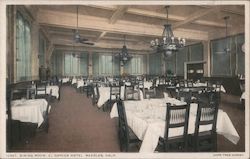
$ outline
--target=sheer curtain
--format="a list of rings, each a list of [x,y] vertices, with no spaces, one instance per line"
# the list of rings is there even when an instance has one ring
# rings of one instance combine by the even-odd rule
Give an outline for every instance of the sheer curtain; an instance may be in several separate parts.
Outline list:
[[[32,76],[31,78],[31,32],[29,23],[24,19],[20,13],[17,13],[16,22],[16,81],[31,80]]]
[[[211,72],[212,70],[211,74],[214,76],[231,76],[232,74],[232,70],[230,60],[231,60],[231,56],[232,52],[224,52],[224,50],[227,46],[227,42],[231,43],[230,44],[229,47],[232,51],[231,45],[232,47],[232,38],[228,38],[228,42],[224,37],[223,39],[215,40],[211,41],[211,58],[212,64],[211,62],[212,67]]]
[[[161,53],[158,53],[154,54],[150,54],[149,57],[149,74],[152,75],[160,75],[161,73],[161,61],[162,57],[161,59],[162,54]]]
[[[75,55],[71,53],[66,53],[64,56],[64,75],[69,76],[87,76],[88,74],[88,54],[86,53],[80,53],[76,55]]]
[[[93,71],[93,75],[96,76],[108,76],[119,75],[120,73],[120,63],[118,59],[114,58],[115,57],[111,54],[105,54],[97,53],[93,53],[92,57]]]
[[[146,58],[144,56],[146,55],[133,55],[132,59],[125,64],[124,67],[124,73],[126,73],[132,75],[140,75],[144,74],[146,69],[145,68]]]

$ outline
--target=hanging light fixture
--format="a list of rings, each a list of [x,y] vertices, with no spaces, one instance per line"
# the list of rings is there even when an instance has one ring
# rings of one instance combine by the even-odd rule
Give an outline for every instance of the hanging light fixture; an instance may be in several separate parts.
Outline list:
[[[121,65],[123,65],[132,58],[132,56],[128,54],[128,50],[125,43],[126,39],[125,34],[124,37],[124,44],[122,48],[121,53],[116,54],[115,56],[117,59],[118,57],[121,63]]]
[[[173,51],[177,51],[180,48],[184,47],[186,42],[187,41],[183,38],[178,38],[174,37],[173,30],[172,32],[171,24],[169,24],[168,19],[168,10],[170,6],[166,6],[165,9],[166,7],[167,18],[167,22],[164,26],[163,34],[162,35],[162,39],[156,39],[151,41],[151,47],[157,51],[158,52],[164,52],[164,55],[167,56],[171,54],[172,54]]]
[[[225,32],[226,44],[226,48],[224,50],[225,53],[227,53],[231,51],[230,49],[230,45],[228,35],[228,21],[230,17],[229,16],[225,16],[223,19],[225,20],[225,26],[226,24]]]

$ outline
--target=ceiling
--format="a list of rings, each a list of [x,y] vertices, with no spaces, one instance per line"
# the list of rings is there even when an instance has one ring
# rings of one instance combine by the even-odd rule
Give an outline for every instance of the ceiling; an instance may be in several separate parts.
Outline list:
[[[122,48],[124,41],[124,35],[126,35],[126,44],[129,49],[138,52],[147,53],[151,51],[150,45],[150,41],[161,36],[163,29],[163,24],[166,23],[166,13],[165,6],[161,5],[107,5],[103,6],[97,5],[79,5],[79,24],[78,24],[81,36],[95,43],[94,47],[82,44],[74,44],[76,47],[87,50],[105,49],[112,50]],[[169,21],[172,25],[175,37],[179,37],[186,38],[188,44],[219,38],[225,36],[225,22],[223,17],[230,16],[229,22],[229,34],[235,34],[244,32],[244,5],[224,5],[218,6],[212,5],[208,6],[200,5],[177,5],[169,7]],[[76,5],[37,5],[35,6],[29,6],[36,12],[37,20],[40,25],[42,30],[55,48],[59,49],[72,48],[73,42],[73,31],[76,27],[77,20],[76,11]]]

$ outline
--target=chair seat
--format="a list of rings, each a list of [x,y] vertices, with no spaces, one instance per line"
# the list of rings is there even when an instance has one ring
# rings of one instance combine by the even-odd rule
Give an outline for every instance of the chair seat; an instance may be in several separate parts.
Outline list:
[[[174,152],[178,152],[183,151],[184,147],[184,140],[183,136],[174,136],[176,137],[171,137],[168,139],[168,143],[170,146],[171,148],[172,146],[172,150],[170,149],[167,151],[172,152],[170,151]],[[161,152],[165,152],[164,148],[165,144],[164,142],[165,142],[164,138],[160,137],[158,143],[156,150],[156,151]]]

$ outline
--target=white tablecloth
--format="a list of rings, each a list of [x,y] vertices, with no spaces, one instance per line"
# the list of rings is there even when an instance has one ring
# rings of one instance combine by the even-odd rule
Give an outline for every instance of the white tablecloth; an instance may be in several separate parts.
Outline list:
[[[11,105],[12,119],[17,120],[21,120],[19,121],[25,122],[38,123],[38,126],[40,126],[44,120],[43,116],[43,112],[45,112],[47,107],[47,101],[44,99],[33,99],[31,100],[15,100],[11,102]]]
[[[103,106],[103,104],[109,100],[110,98],[110,87],[99,87],[99,93],[100,95],[97,105],[99,108]],[[120,98],[123,99],[124,99],[124,93],[125,87],[123,86],[121,86],[121,91]]]
[[[86,86],[86,83],[85,85],[83,80],[78,80],[77,83],[77,88],[79,88],[85,86]]]
[[[139,152],[154,152],[155,149],[158,143],[159,136],[164,137],[165,125],[166,101],[177,105],[184,103],[175,99],[167,98],[161,100],[159,99],[154,99],[138,101],[124,101],[125,109],[126,111],[128,124],[140,140],[142,140],[142,144]],[[240,138],[231,121],[226,113],[219,109],[217,123],[217,133],[222,135],[232,142],[236,145]],[[195,127],[195,121],[197,108],[197,104],[191,104],[190,111],[189,126],[188,133],[193,135]],[[176,136],[182,133],[182,128],[170,129],[169,136]],[[116,105],[114,105],[111,111],[110,116],[112,118],[118,116],[117,109]],[[208,130],[212,128],[208,126],[204,127],[201,127],[201,131]]]
[[[207,85],[207,83],[193,83],[193,86],[196,87],[206,87]],[[223,86],[222,84],[220,89],[222,90],[220,91],[226,93],[226,91],[224,87]],[[215,89],[216,85],[215,84],[212,85]],[[179,84],[177,84],[176,87],[179,87]],[[187,84],[185,84],[185,87],[187,87]]]
[[[72,85],[76,83],[77,83],[77,79],[75,78],[73,78],[71,83]]]
[[[151,86],[152,88],[153,83],[151,82],[145,81],[144,84],[144,88],[150,89]]]
[[[66,83],[69,82],[69,78],[62,78],[62,83]]]
[[[54,85],[52,86],[46,86],[46,94],[50,94],[50,91],[52,91],[52,94],[51,95],[56,97],[58,100],[59,96],[59,86]],[[43,91],[39,91],[39,92],[36,93],[38,94],[44,94],[44,92]]]
[[[245,92],[243,92],[240,98],[240,102],[241,101],[244,99],[245,101]]]

